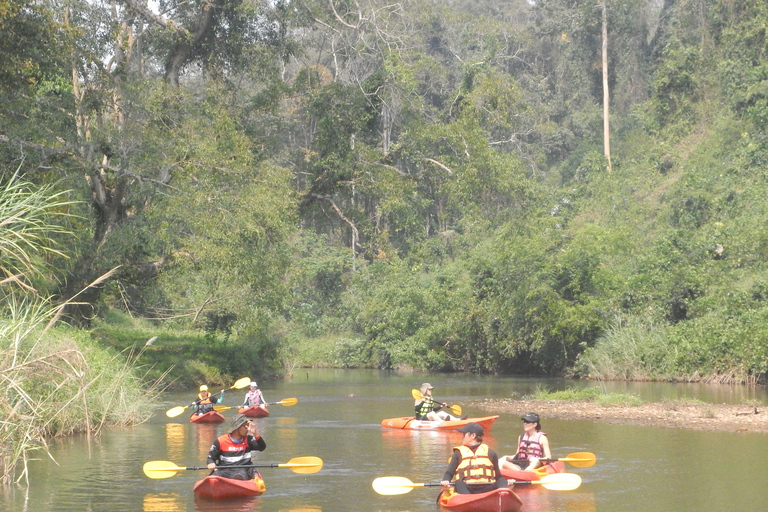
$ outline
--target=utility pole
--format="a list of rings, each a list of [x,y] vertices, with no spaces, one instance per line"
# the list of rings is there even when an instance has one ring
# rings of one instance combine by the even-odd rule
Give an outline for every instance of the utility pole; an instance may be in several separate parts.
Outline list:
[[[607,161],[608,167],[608,171],[612,172],[610,144],[609,107],[608,69],[608,43],[607,20],[607,4],[608,0],[602,0],[602,72],[603,94],[604,128],[604,155]]]

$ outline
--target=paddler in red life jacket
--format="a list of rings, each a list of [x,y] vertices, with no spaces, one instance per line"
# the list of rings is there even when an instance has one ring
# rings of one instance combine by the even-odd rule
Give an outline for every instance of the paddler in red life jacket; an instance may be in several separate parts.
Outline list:
[[[214,471],[210,474],[241,480],[252,480],[257,473],[254,467],[237,467],[252,465],[251,452],[265,450],[266,444],[253,423],[246,416],[239,414],[233,418],[228,433],[218,437],[213,443],[209,451],[207,462],[207,468]]]
[[[212,395],[209,393],[207,385],[201,385],[199,389],[199,393],[197,398],[194,403],[196,404],[196,414],[201,415],[213,410],[213,404],[222,402],[224,391],[221,391],[221,395],[218,400],[214,400]]]
[[[452,483],[459,494],[470,494],[487,492],[497,488],[508,488],[508,482],[501,474],[497,454],[482,442],[484,434],[482,426],[475,422],[470,422],[457,430],[462,434],[462,445],[453,448],[453,453],[450,463],[443,476],[441,484],[446,490]]]
[[[524,429],[524,433],[518,437],[518,450],[515,456],[506,456],[501,458],[501,468],[511,470],[533,470],[543,465],[539,459],[544,458],[552,458],[551,452],[548,439],[545,433],[541,431],[540,418],[538,414],[530,412],[521,417]]]
[[[441,410],[443,407],[447,407],[447,403],[436,403],[432,396],[432,391],[434,388],[430,383],[422,383],[420,391],[424,398],[423,400],[415,399],[415,407],[416,419],[420,420],[439,421],[457,420],[466,418],[459,418]]]

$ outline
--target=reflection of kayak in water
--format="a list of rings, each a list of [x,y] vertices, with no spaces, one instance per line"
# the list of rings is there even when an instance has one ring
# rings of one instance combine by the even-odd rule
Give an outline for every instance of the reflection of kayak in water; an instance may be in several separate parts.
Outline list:
[[[225,421],[225,417],[219,413],[215,411],[211,411],[201,415],[193,414],[190,418],[190,422],[197,423],[221,423]]]
[[[252,480],[240,480],[211,475],[197,482],[194,487],[193,491],[196,496],[212,500],[216,500],[256,496],[263,494],[266,489],[265,483],[259,474]]]
[[[565,472],[565,463],[561,461],[555,461],[534,470],[518,470],[502,469],[500,473],[512,483],[512,480],[523,481],[538,481],[542,478],[550,474],[561,473]],[[542,487],[541,485],[521,485],[515,489],[529,488],[536,489]]]
[[[453,488],[449,488],[441,493],[438,498],[438,503],[441,507],[458,512],[518,512],[522,507],[522,502],[518,496],[509,488],[499,488],[485,493],[469,494],[460,494],[455,492]]]
[[[461,420],[438,421],[418,420],[411,416],[385,419],[381,422],[381,426],[387,428],[422,430],[444,430],[453,431],[471,422],[479,423],[486,432],[490,430],[494,421],[500,416],[496,415],[492,416],[475,418],[468,418]]]
[[[149,493],[144,496],[143,503],[143,512],[187,512],[186,504],[184,500],[182,500],[181,496],[175,493]]]
[[[243,407],[239,408],[238,413],[246,416],[247,417],[255,418],[268,417],[270,413],[269,412],[266,406],[262,405],[257,406]]]

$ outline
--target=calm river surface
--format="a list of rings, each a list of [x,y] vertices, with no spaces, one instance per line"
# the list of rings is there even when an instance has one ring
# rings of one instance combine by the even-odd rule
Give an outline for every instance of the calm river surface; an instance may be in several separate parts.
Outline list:
[[[292,407],[271,406],[271,417],[256,420],[268,448],[257,456],[259,464],[284,463],[296,456],[317,456],[324,460],[324,468],[317,474],[301,475],[284,468],[263,468],[267,492],[258,498],[214,503],[193,498],[192,486],[206,471],[181,471],[171,478],[156,481],[143,475],[142,465],[149,460],[168,460],[182,467],[203,465],[212,440],[224,431],[224,426],[190,425],[187,414],[171,420],[163,412],[176,405],[188,405],[196,391],[164,395],[150,421],[136,427],[111,430],[89,444],[81,437],[53,441],[51,452],[56,462],[44,455],[29,464],[30,486],[0,487],[0,510],[7,512],[69,511],[150,512],[214,511],[249,512],[437,512],[435,487],[418,488],[402,496],[380,496],[371,489],[372,480],[381,476],[404,476],[415,482],[438,482],[446,466],[452,447],[461,442],[458,433],[412,432],[381,428],[383,418],[410,415],[413,409],[410,391],[426,380],[435,386],[435,396],[451,404],[463,404],[480,398],[522,396],[540,385],[554,390],[572,385],[593,386],[600,384],[553,380],[441,374],[404,374],[366,370],[297,370],[291,380],[260,383],[269,402],[296,396],[298,404]],[[591,451],[599,458],[594,468],[569,468],[584,479],[580,489],[567,492],[530,489],[519,490],[525,511],[610,512],[768,510],[768,437],[762,434],[714,433],[541,418],[556,457],[577,451]],[[633,392],[648,400],[688,397],[714,402],[739,403],[748,398],[766,404],[766,389],[744,387],[609,383],[608,390]],[[520,411],[498,418],[485,441],[501,455],[513,453],[516,436],[521,432]],[[226,392],[224,405],[239,405],[245,392]],[[484,410],[465,406],[463,411],[473,416],[487,415]]]

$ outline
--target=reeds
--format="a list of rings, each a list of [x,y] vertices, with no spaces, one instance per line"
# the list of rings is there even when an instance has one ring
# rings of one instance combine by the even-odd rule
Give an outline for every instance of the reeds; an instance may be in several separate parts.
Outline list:
[[[54,306],[41,296],[33,283],[44,281],[50,272],[51,255],[63,257],[52,241],[55,235],[60,236],[66,232],[51,220],[68,214],[68,208],[72,203],[62,199],[65,194],[35,187],[14,175],[0,185],[0,482],[19,481],[28,478],[28,465],[32,456],[41,451],[47,452],[47,438],[81,432],[97,435],[106,425],[139,423],[150,415],[150,403],[158,389],[152,386],[147,390],[132,368],[135,357],[110,354],[90,339],[88,333],[67,326],[53,327],[64,305]],[[109,273],[96,280],[93,285],[109,277]]]
[[[36,453],[47,448],[46,439],[81,432],[91,435],[97,434],[106,426],[120,424],[135,424],[146,420],[150,416],[151,404],[159,389],[151,384],[148,390],[133,369],[133,363],[140,354],[112,355],[89,339],[86,332],[64,326],[46,330],[43,325],[49,315],[37,316],[28,312],[40,311],[39,307],[20,304],[18,308],[28,313],[13,319],[0,321],[0,338],[2,345],[0,358],[0,481],[27,479],[27,464]]]

